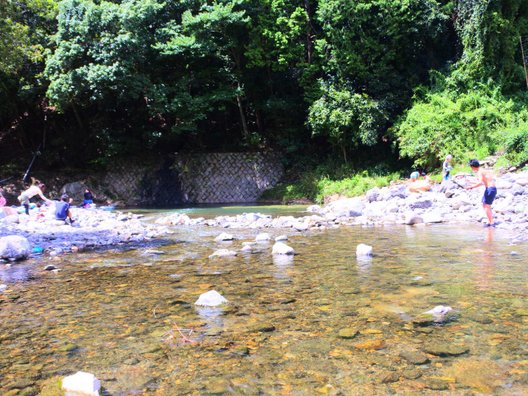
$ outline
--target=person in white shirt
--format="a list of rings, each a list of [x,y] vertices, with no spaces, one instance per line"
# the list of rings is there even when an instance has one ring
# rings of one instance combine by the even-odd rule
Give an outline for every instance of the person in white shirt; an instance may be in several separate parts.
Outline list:
[[[26,190],[22,192],[18,198],[19,202],[23,205],[25,209],[25,213],[29,215],[29,200],[37,195],[47,203],[51,203],[51,201],[43,195],[43,191],[45,191],[46,187],[44,183],[39,182],[32,185]]]

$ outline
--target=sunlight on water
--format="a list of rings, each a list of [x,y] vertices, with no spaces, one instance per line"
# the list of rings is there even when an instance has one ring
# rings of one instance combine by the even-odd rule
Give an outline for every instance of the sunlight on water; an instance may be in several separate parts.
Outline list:
[[[241,253],[242,242],[254,240],[258,230],[230,230],[238,239],[226,245],[213,240],[223,230],[175,228],[174,243],[156,248],[156,255],[146,250],[68,255],[53,263],[62,270],[57,273],[42,271],[45,261],[32,261],[33,273],[28,281],[9,284],[8,290],[0,295],[0,370],[2,394],[14,389],[38,390],[49,377],[66,375],[80,370],[95,373],[110,394],[268,394],[272,395],[341,394],[433,394],[443,389],[449,394],[485,393],[522,394],[528,392],[528,278],[526,267],[527,245],[509,246],[509,236],[501,230],[441,225],[428,227],[348,228],[305,234],[289,230],[267,230],[274,236],[287,233],[297,256],[271,256],[272,243],[255,243],[252,253]],[[420,314],[439,305],[451,306],[454,314],[444,325],[419,321]],[[200,294],[215,289],[230,302],[219,308],[201,308],[194,305]],[[358,260],[354,252],[358,243],[373,245],[375,257]],[[214,250],[225,247],[239,252],[237,257],[209,259]]]

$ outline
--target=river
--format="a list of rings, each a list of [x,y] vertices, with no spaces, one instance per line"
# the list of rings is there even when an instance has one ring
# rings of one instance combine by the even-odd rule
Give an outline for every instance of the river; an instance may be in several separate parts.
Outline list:
[[[296,256],[271,256],[272,243],[257,243],[251,253],[241,253],[242,242],[254,240],[259,230],[227,230],[238,238],[234,242],[216,243],[213,238],[225,230],[197,227],[175,227],[169,238],[131,251],[124,246],[104,251],[63,255],[52,260],[59,272],[43,271],[50,259],[36,257],[24,263],[1,267],[0,282],[9,286],[0,296],[0,394],[53,394],[49,389],[55,378],[81,371],[93,372],[101,381],[106,395],[175,395],[192,394],[283,395],[340,394],[344,395],[435,394],[442,391],[449,394],[495,393],[516,395],[528,393],[528,275],[526,269],[527,245],[510,245],[507,231],[470,225],[435,225],[431,226],[349,227],[302,233],[289,230],[266,230],[274,236],[286,234]],[[452,307],[453,319],[443,324],[422,325],[414,321],[421,313],[440,305]],[[215,289],[230,302],[223,308],[198,308],[194,304],[200,294]],[[373,246],[374,258],[358,260],[354,252],[359,242]],[[237,257],[208,259],[209,254],[222,247],[240,251]],[[234,211],[250,211],[244,208],[217,211],[206,208],[192,211],[191,216],[205,216]],[[288,209],[288,214],[300,214],[300,208]],[[143,211],[147,218],[160,213]]]

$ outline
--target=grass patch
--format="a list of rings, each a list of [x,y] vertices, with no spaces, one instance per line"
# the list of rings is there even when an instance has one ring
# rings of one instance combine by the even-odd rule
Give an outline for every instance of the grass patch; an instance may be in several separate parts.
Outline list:
[[[388,186],[391,182],[400,178],[399,173],[394,173],[381,176],[371,175],[366,171],[357,174],[339,179],[313,172],[309,172],[304,175],[296,182],[281,184],[265,192],[260,199],[265,200],[273,200],[285,204],[303,201],[307,200],[313,202],[320,203],[324,202],[325,197],[332,195],[337,195],[345,197],[352,197],[362,195],[372,188]]]

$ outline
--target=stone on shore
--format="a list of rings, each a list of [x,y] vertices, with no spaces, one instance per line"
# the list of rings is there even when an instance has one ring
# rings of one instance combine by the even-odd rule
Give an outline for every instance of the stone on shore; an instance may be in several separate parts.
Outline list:
[[[20,260],[27,259],[31,252],[30,245],[28,239],[22,236],[16,235],[9,235],[11,236],[0,237],[0,258],[4,259],[13,260]]]

